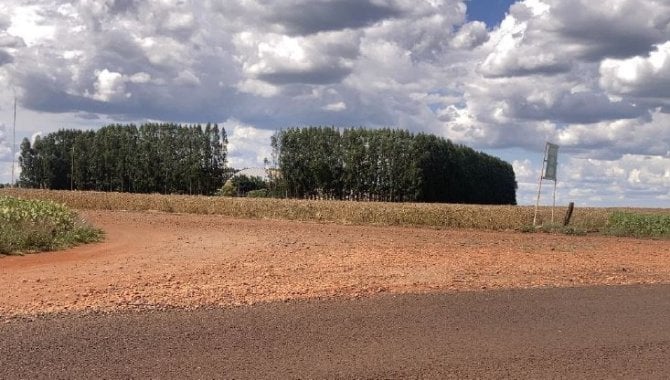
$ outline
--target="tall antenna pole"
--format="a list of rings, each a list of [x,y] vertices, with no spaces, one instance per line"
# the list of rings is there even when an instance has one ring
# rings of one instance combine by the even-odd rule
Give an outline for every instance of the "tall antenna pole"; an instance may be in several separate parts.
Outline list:
[[[71,155],[71,176],[70,174],[71,180],[71,191],[73,190],[74,176],[74,164],[75,150],[75,146],[73,141],[73,143]]]
[[[546,157],[547,153],[548,145],[545,145],[545,152],[544,154],[542,170],[541,169],[538,187],[538,191],[536,201],[534,212],[533,224],[533,228],[537,226],[537,217],[540,198],[542,185],[542,182],[545,170],[545,166],[547,163]],[[552,213],[552,217],[553,219],[553,215]]]
[[[16,187],[15,180],[15,166],[16,156],[15,152],[16,148],[16,118],[17,104],[16,95],[14,92],[14,98],[13,121],[13,130],[12,153],[12,162],[11,183],[11,187]]]

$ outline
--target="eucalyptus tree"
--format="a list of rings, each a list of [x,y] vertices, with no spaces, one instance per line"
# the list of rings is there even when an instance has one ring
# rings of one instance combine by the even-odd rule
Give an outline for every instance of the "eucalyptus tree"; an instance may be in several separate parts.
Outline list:
[[[21,144],[22,185],[27,187],[132,192],[154,192],[212,194],[222,185],[227,155],[225,130],[216,126],[187,125],[147,123],[140,126],[115,124],[106,126],[94,131],[62,130],[37,138],[33,144],[26,140]]]
[[[517,187],[513,169],[509,163],[462,145],[457,145],[441,137],[422,133],[415,135],[403,130],[382,129],[368,130],[359,128],[339,130],[332,127],[287,128],[272,139],[273,151],[278,152],[278,164],[290,197],[301,198],[311,197],[317,194],[329,198],[363,199],[367,200],[468,203],[514,204]]]

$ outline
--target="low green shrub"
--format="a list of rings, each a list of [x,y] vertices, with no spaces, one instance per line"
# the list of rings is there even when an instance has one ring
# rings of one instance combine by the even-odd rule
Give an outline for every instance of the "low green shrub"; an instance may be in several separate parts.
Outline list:
[[[102,238],[103,232],[88,225],[75,213],[65,206],[51,201],[28,200],[5,196],[0,196],[0,254],[7,254],[40,251],[54,250],[89,242],[98,241]]]
[[[257,190],[254,190],[247,192],[246,196],[248,197],[255,198],[267,198],[269,195],[269,193],[267,189],[261,189]]]
[[[621,236],[647,237],[664,238],[670,238],[670,215],[654,214],[642,214],[618,211],[611,214],[608,221],[607,232],[612,235]]]
[[[267,188],[268,187],[268,183],[260,177],[243,175],[236,175],[226,181],[222,188],[217,191],[216,195],[220,196],[235,197],[268,197],[269,195]],[[254,194],[248,194],[254,191]]]
[[[227,180],[224,184],[222,188],[215,194],[218,196],[223,196],[232,197],[237,195],[237,192],[235,186],[231,180]]]

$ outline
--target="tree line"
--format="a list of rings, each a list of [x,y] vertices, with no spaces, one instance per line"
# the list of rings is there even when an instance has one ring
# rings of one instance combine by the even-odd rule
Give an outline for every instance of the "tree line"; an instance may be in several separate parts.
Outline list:
[[[282,131],[272,138],[272,145],[277,157],[282,185],[289,197],[300,198],[319,197],[333,199],[345,199],[402,202],[437,202],[487,204],[516,204],[516,194],[517,184],[512,166],[503,160],[436,136],[422,133],[414,134],[403,130],[383,129],[369,130],[356,128],[340,130],[333,127],[310,127],[306,128],[291,128]]]
[[[339,129],[332,127],[286,128],[272,137],[274,169],[268,170],[270,181],[261,187],[253,180],[253,188],[236,189],[230,193],[239,194],[249,190],[265,189],[264,194],[273,196],[403,202],[435,202],[493,204],[516,204],[516,182],[513,169],[509,163],[434,135],[390,129]],[[224,181],[235,171],[226,167],[227,143],[226,131],[216,124],[192,125],[147,123],[139,126],[113,124],[95,131],[61,130],[35,139],[33,144],[27,139],[23,140],[19,159],[21,167],[20,183],[22,187],[150,193],[222,194]]]
[[[216,124],[196,125],[183,125],[171,123],[147,123],[140,125],[109,125],[96,131],[60,130],[42,137],[36,137],[33,145],[27,138],[22,141],[19,161],[21,166],[20,185],[24,187],[52,189],[66,189],[150,193],[154,192],[165,193],[211,194],[222,186],[226,169],[227,147],[226,130]]]

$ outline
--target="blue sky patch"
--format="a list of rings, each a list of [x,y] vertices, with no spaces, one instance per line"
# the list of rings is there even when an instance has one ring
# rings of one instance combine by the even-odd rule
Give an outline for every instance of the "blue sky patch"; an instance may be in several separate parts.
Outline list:
[[[499,25],[504,18],[506,13],[509,9],[510,6],[516,2],[515,0],[471,0],[466,3],[467,7],[467,17],[469,21],[474,21],[476,20],[485,22],[489,29]]]

